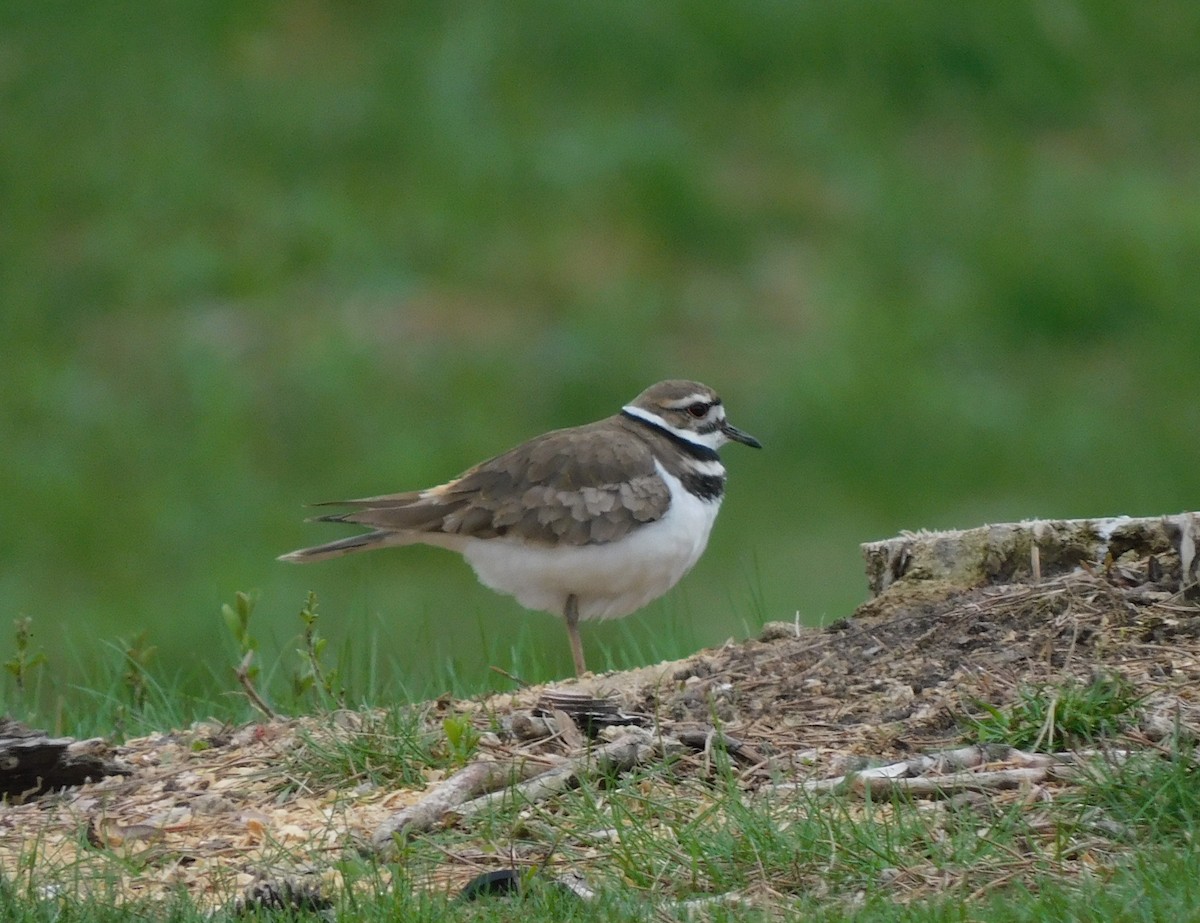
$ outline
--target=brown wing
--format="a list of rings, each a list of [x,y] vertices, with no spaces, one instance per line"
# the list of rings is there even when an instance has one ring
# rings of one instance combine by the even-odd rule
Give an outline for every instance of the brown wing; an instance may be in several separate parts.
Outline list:
[[[391,531],[454,533],[487,539],[511,534],[535,543],[598,544],[614,541],[642,525],[663,517],[670,504],[669,488],[657,474],[651,449],[640,440],[616,439],[612,421],[552,432],[478,465],[447,484],[425,491],[369,498],[346,503],[358,507],[355,511],[322,519],[357,523]]]

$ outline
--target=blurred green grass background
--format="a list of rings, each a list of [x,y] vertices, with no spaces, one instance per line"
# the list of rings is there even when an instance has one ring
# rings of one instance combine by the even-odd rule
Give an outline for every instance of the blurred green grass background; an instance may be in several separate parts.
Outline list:
[[[227,675],[232,647],[217,613],[239,588],[258,590],[258,631],[286,650],[307,589],[319,593],[323,632],[359,659],[357,672],[423,692],[442,683],[484,687],[490,662],[542,679],[571,672],[562,627],[480,587],[460,560],[439,551],[408,548],[298,569],[274,562],[276,554],[342,534],[303,522],[302,502],[428,486],[543,430],[606,416],[655,379],[692,376],[721,389],[734,422],[765,442],[761,454],[728,447],[729,495],[706,556],[676,591],[625,622],[586,626],[585,643],[596,666],[627,666],[745,635],[766,619],[844,617],[865,594],[857,543],[920,527],[961,527],[1020,518],[1163,513],[1200,507],[1200,42],[1200,4],[1170,0],[1147,8],[1083,2],[655,3],[345,3],[186,0],[162,6],[104,0],[91,4],[4,4],[0,17],[0,616],[27,616],[63,683],[109,640],[145,633],[168,672]]]

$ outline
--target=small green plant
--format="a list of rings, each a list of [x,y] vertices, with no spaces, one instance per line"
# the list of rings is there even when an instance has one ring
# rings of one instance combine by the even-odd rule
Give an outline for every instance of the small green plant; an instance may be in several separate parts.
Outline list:
[[[299,615],[303,625],[303,647],[297,651],[302,663],[301,670],[292,677],[292,695],[298,700],[315,692],[322,697],[324,702],[334,702],[339,707],[345,708],[345,690],[339,684],[339,673],[337,668],[325,668],[322,659],[328,640],[320,635],[317,629],[317,601],[315,593],[310,590]]]
[[[275,712],[258,691],[256,683],[259,675],[259,667],[252,662],[258,649],[258,640],[250,633],[250,622],[256,602],[256,596],[239,590],[235,595],[235,605],[223,604],[222,613],[225,623],[237,642],[241,656],[239,663],[234,669],[235,675],[252,704],[267,717],[275,717]]]
[[[1057,686],[1025,687],[1019,690],[1018,701],[1007,707],[999,707],[979,700],[974,703],[985,714],[965,717],[962,722],[974,739],[982,743],[1005,743],[1020,749],[1052,751],[1087,745],[1120,732],[1130,711],[1140,700],[1126,680],[1118,675],[1097,675],[1086,685],[1071,679]]]
[[[140,711],[145,706],[149,685],[147,669],[157,652],[157,647],[147,643],[147,632],[143,631],[139,633],[123,645],[125,667],[121,678],[123,686],[128,690],[133,706]]]
[[[465,765],[473,756],[480,740],[480,734],[466,715],[453,715],[445,718],[442,723],[442,727],[445,737],[447,752],[447,757],[452,764],[460,766]]]
[[[22,616],[14,620],[14,654],[4,664],[4,668],[14,679],[17,692],[22,695],[30,682],[33,671],[45,664],[46,660],[44,653],[32,648],[32,619],[27,616]]]
[[[235,595],[234,605],[224,604],[222,608],[223,620],[238,644],[242,654],[257,650],[259,642],[249,633],[250,622],[256,602],[256,596],[239,590]],[[252,674],[257,676],[257,668],[253,668]]]

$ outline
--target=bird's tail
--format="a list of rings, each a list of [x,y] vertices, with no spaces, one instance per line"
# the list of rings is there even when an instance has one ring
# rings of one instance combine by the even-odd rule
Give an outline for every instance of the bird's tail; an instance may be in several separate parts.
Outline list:
[[[298,550],[279,556],[278,560],[295,563],[305,563],[322,560],[376,547],[383,547],[389,544],[397,544],[397,533],[386,530],[376,530],[370,532]]]

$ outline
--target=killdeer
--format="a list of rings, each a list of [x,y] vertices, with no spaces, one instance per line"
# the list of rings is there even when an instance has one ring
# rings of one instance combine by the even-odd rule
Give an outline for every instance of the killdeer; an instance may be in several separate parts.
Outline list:
[[[351,511],[316,517],[316,521],[351,523],[371,527],[373,531],[285,554],[279,560],[307,563],[374,548],[423,543],[460,552],[485,586],[513,597],[526,608],[563,616],[577,673],[587,672],[578,626],[580,620],[624,617],[669,590],[694,566],[704,549],[723,497],[726,473],[716,450],[730,440],[757,448],[762,444],[727,421],[722,401],[712,389],[694,381],[670,380],[650,386],[615,415],[590,424],[548,432],[473,467],[448,483],[418,491],[318,504],[350,507]]]

